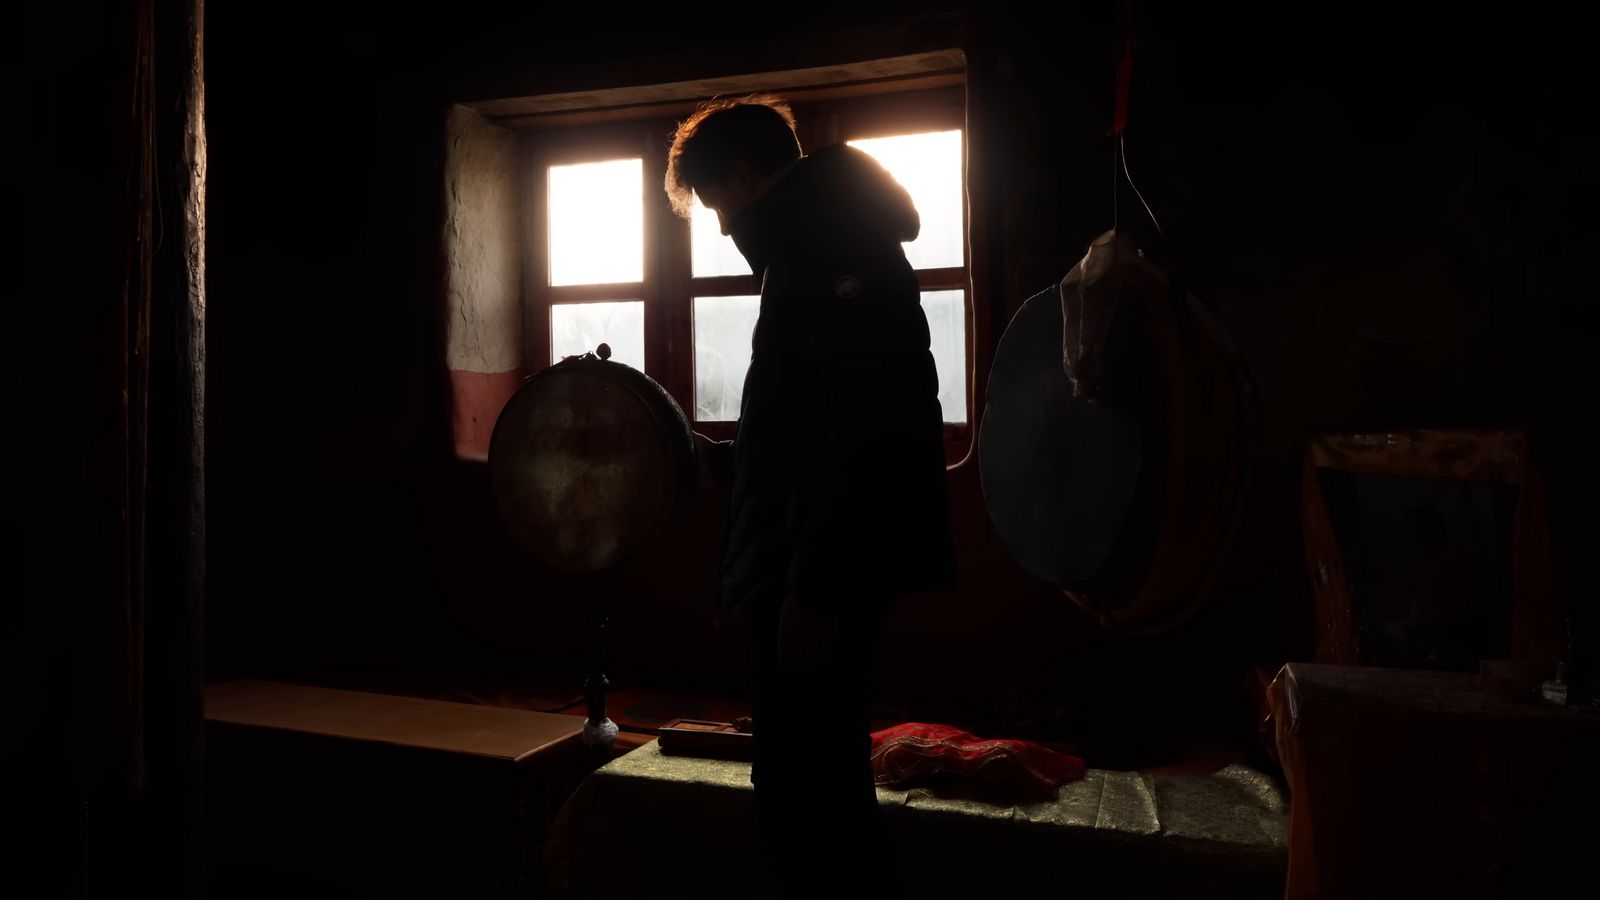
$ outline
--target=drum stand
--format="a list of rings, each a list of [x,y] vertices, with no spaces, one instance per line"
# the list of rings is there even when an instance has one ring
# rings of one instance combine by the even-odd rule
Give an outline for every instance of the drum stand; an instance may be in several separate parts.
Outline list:
[[[582,741],[588,748],[609,753],[620,729],[606,714],[606,691],[604,631],[607,619],[608,575],[592,574],[583,579],[583,597],[588,644],[589,672],[584,684],[588,710],[588,715],[582,730]]]

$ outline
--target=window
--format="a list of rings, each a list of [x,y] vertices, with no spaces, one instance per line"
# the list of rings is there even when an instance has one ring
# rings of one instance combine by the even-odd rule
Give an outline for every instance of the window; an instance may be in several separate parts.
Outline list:
[[[540,129],[523,134],[523,164],[529,187],[525,231],[526,359],[545,364],[609,343],[613,359],[639,368],[666,386],[700,430],[717,437],[732,437],[758,309],[759,283],[729,237],[721,235],[715,215],[699,205],[687,223],[673,215],[661,186],[672,132],[687,110],[670,118]],[[959,83],[884,94],[805,101],[789,94],[805,152],[844,141],[873,155],[909,190],[922,218],[921,235],[904,247],[921,285],[939,377],[950,459],[960,459],[969,443],[969,349],[972,315],[968,273],[963,140],[964,93]]]

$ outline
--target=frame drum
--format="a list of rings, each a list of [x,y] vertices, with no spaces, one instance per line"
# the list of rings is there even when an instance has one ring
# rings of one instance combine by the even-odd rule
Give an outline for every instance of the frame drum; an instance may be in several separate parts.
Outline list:
[[[1235,545],[1250,485],[1254,407],[1248,377],[1219,321],[1196,296],[1174,292],[1164,280],[1127,287],[1110,323],[1098,369],[1099,395],[1093,402],[1074,395],[1063,368],[1061,285],[1055,285],[1026,300],[1001,339],[993,363],[979,439],[980,470],[985,501],[997,530],[1014,558],[1031,573],[1062,588],[1067,597],[1096,616],[1104,628],[1125,633],[1154,633],[1174,629],[1199,613],[1211,599],[1222,566]]]
[[[495,504],[513,540],[545,570],[575,574],[602,573],[635,557],[668,523],[689,495],[694,479],[694,445],[692,428],[678,404],[657,382],[630,366],[586,354],[569,358],[530,377],[500,412],[491,439],[488,462]]]

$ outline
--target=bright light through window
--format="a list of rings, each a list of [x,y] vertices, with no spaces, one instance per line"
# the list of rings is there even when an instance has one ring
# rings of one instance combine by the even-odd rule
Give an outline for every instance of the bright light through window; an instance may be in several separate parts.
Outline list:
[[[966,349],[964,292],[959,290],[922,292],[922,305],[928,322],[930,334],[930,348],[935,361],[939,384],[939,398],[945,423],[963,424],[967,423],[966,388]]]
[[[733,421],[738,419],[744,379],[750,362],[752,333],[760,310],[757,296],[697,297],[694,301],[695,413],[696,421]],[[938,397],[945,423],[967,424],[965,298],[962,290],[922,291],[922,304],[930,331],[930,351],[934,359],[939,385]]]
[[[561,303],[551,306],[551,334],[552,364],[565,357],[595,351],[600,343],[608,343],[612,351],[611,361],[623,363],[644,372],[645,364],[644,341],[644,304],[640,301]]]
[[[918,240],[904,244],[907,257],[914,268],[962,267],[965,261],[962,204],[962,132],[957,130],[856,140],[847,143],[874,156],[908,191],[920,215],[921,228]]]
[[[759,296],[730,296],[726,297],[699,297],[694,300],[695,393],[696,421],[733,421],[738,420],[744,380],[751,359],[753,330],[759,313]]]
[[[716,213],[703,205],[697,197],[691,215],[692,272],[694,277],[705,277],[752,274],[749,265],[731,238],[722,234]]]
[[[610,161],[550,167],[548,182],[549,218],[549,272],[551,285],[637,282],[643,279],[643,192],[642,159],[625,159]]]

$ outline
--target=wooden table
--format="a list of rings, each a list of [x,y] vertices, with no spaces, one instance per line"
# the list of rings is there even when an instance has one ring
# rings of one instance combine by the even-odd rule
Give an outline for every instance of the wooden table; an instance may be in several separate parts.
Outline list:
[[[208,841],[216,898],[337,890],[339,896],[399,896],[537,897],[543,876],[539,851],[549,819],[585,773],[603,762],[581,744],[581,717],[265,681],[241,680],[211,686],[206,693]]]
[[[1561,895],[1561,886],[1592,880],[1593,822],[1600,790],[1600,717],[1539,705],[1477,688],[1475,676],[1464,673],[1293,663],[1284,667],[1269,689],[1279,755],[1292,790],[1288,898],[1443,897],[1462,898]]]

